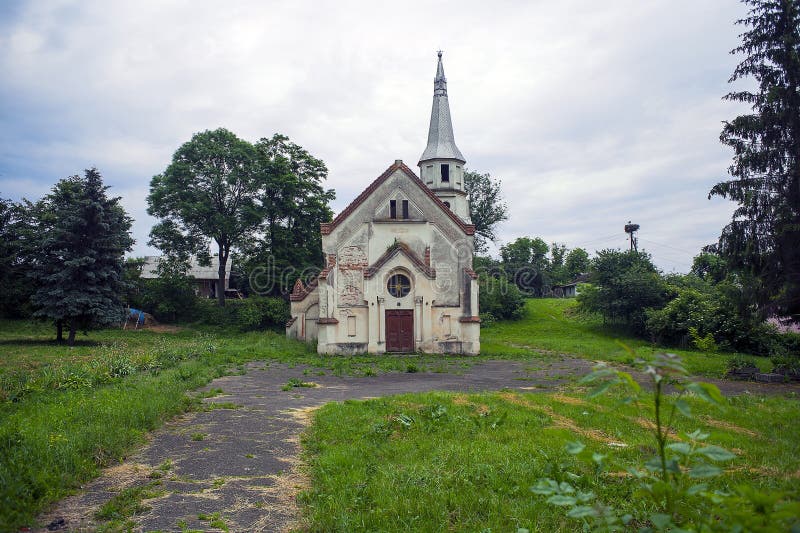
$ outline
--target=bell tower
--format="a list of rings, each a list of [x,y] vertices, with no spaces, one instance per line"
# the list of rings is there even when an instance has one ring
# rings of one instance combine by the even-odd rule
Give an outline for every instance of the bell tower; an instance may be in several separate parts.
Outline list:
[[[455,143],[448,99],[447,84],[442,62],[442,52],[439,50],[436,76],[434,80],[434,93],[427,145],[418,164],[422,181],[458,216],[467,223],[471,223],[467,197],[464,186],[464,171],[465,159]]]

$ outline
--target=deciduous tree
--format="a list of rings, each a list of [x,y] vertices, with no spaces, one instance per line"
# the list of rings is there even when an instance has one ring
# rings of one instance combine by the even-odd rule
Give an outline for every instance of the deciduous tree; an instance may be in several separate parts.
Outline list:
[[[488,248],[488,241],[496,241],[495,232],[498,224],[508,219],[508,208],[502,198],[500,180],[494,179],[488,173],[482,174],[467,170],[464,175],[464,186],[468,196],[470,211],[470,217],[475,227],[475,252],[485,252]]]
[[[221,307],[225,302],[224,295],[226,266],[233,249],[251,239],[264,220],[264,208],[261,200],[264,190],[263,180],[255,170],[255,151],[252,145],[223,128],[195,134],[190,141],[182,145],[174,154],[171,163],[163,173],[152,177],[148,199],[148,213],[161,219],[151,232],[151,243],[167,252],[191,253],[206,258],[210,238],[216,243],[219,260],[217,300]]]
[[[270,267],[255,279],[250,288],[262,294],[280,294],[281,290],[289,288],[299,274],[309,267],[324,267],[321,243],[320,223],[330,221],[333,214],[328,204],[336,197],[334,191],[323,187],[323,182],[327,176],[327,168],[323,161],[313,156],[300,146],[292,142],[284,135],[277,134],[270,138],[263,138],[255,145],[258,171],[265,188],[262,193],[261,201],[264,207],[265,219],[259,237],[244,247],[249,271],[262,265]]]

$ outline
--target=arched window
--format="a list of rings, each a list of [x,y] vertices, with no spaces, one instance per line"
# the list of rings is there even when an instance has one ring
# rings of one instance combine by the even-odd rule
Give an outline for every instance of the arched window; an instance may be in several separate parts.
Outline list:
[[[387,284],[387,288],[390,295],[397,298],[402,298],[409,294],[411,287],[411,283],[408,277],[403,274],[394,274],[390,276]]]

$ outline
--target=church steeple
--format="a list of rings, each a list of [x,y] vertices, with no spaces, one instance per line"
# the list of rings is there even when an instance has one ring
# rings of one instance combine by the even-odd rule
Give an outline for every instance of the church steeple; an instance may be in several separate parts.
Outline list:
[[[469,209],[463,182],[465,158],[455,144],[447,91],[447,83],[442,62],[442,52],[439,50],[436,76],[434,80],[434,93],[427,145],[418,163],[422,179],[450,209],[464,221],[470,224]]]
[[[462,164],[466,161],[454,141],[454,137],[447,92],[447,82],[444,72],[442,61],[442,52],[439,50],[436,76],[434,82],[434,93],[427,145],[420,159],[420,164],[428,160],[445,158],[459,160]]]

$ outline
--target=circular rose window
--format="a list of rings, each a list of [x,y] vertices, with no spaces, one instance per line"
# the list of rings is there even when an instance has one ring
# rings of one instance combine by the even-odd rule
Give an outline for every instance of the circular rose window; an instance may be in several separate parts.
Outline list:
[[[402,274],[395,274],[389,277],[387,285],[388,292],[394,297],[401,298],[409,294],[411,288],[411,284],[409,278]]]

